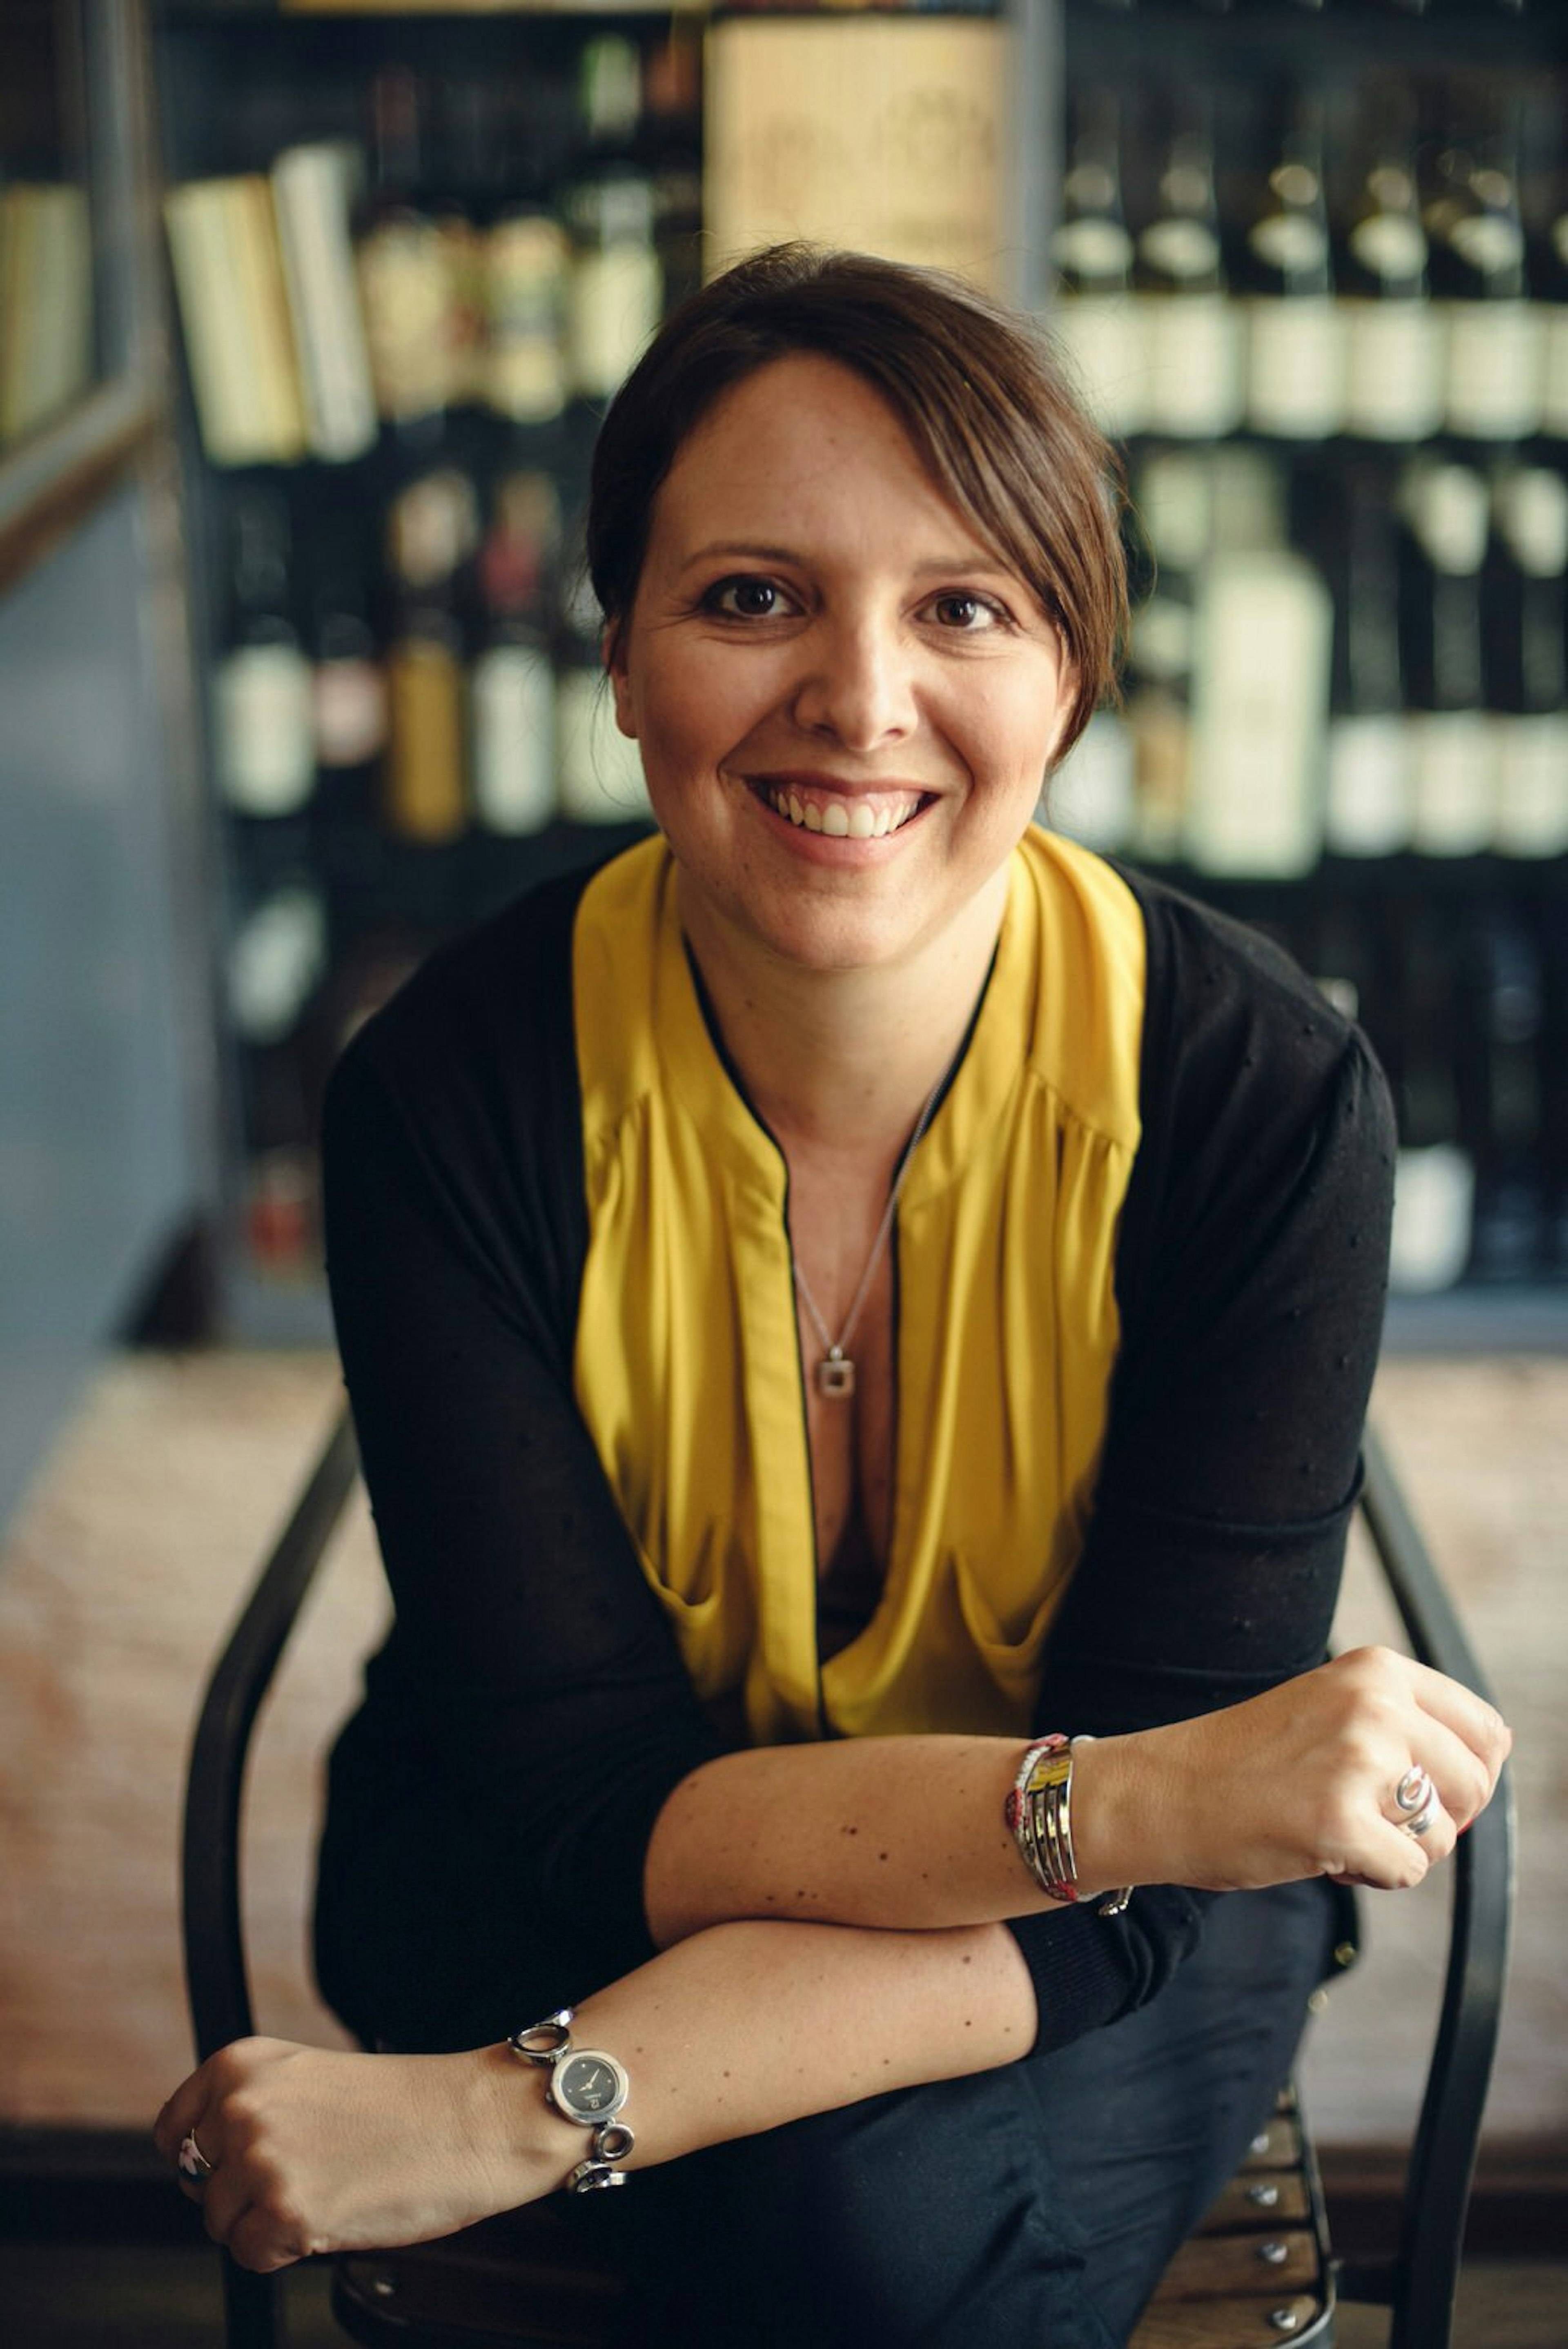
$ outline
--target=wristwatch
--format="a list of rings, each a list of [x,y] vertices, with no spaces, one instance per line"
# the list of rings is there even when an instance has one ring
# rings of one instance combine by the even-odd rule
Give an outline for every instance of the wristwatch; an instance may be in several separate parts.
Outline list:
[[[592,2131],[593,2156],[576,2166],[566,2181],[566,2190],[577,2193],[624,2186],[627,2173],[612,2166],[625,2159],[634,2148],[635,2136],[630,2125],[618,2117],[630,2091],[627,2071],[616,2059],[600,2050],[575,2047],[570,2033],[576,2010],[563,2007],[535,2024],[510,2034],[506,2044],[518,2058],[549,2072],[545,2100],[562,2117]]]

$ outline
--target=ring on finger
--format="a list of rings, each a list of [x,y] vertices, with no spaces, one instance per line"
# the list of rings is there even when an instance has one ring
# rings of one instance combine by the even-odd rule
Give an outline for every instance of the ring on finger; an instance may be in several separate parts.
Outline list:
[[[1435,1791],[1432,1780],[1424,1766],[1414,1763],[1397,1783],[1394,1792],[1394,1799],[1398,1810],[1407,1814],[1427,1814],[1430,1811]]]
[[[1431,1826],[1437,1807],[1435,1796],[1428,1799],[1418,1813],[1401,1823],[1407,1833],[1417,1838],[1424,1837]]]
[[[202,2152],[192,2130],[182,2138],[177,2153],[177,2168],[182,2176],[199,2187],[213,2174],[214,2166]]]

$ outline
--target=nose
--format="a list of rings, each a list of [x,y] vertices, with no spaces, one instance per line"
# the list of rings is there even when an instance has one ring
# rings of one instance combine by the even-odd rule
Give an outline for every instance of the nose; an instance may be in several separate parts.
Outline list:
[[[918,717],[914,652],[893,618],[863,610],[852,615],[822,617],[802,641],[804,668],[794,697],[794,716],[803,730],[830,736],[848,750],[864,754],[905,738],[916,728]]]

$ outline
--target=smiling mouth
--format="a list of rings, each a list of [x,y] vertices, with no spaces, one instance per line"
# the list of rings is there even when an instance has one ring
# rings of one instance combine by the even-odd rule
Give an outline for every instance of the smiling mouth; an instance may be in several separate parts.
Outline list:
[[[848,796],[792,786],[761,782],[752,787],[767,806],[795,827],[830,837],[863,840],[886,837],[901,829],[929,803],[931,794],[910,791]]]

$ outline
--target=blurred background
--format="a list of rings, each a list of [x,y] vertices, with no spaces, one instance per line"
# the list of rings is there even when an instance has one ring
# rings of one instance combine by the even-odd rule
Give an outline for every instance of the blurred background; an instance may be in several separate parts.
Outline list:
[[[0,2257],[26,2260],[87,2194],[127,2257],[165,2226],[138,2131],[187,2061],[176,1949],[175,1847],[183,1749],[205,1665],[336,1407],[313,1153],[323,1081],[348,1034],[443,935],[646,825],[640,777],[597,688],[596,618],[578,560],[581,506],[597,419],[659,316],[726,257],[795,233],[954,268],[1045,319],[1126,464],[1136,611],[1124,685],[1051,786],[1049,821],[1268,929],[1368,1031],[1396,1088],[1401,1131],[1392,1292],[1376,1413],[1520,1738],[1524,1865],[1518,1960],[1474,2221],[1480,2253],[1534,2261],[1568,2218],[1568,1735],[1561,1726],[1568,1436],[1568,10],[1560,0],[1033,0],[956,7],[372,5],[364,0],[4,0],[0,30],[0,2174],[18,2189]],[[327,2029],[309,1992],[303,1921],[322,1751],[380,1618],[372,1546],[358,1523],[274,1703],[253,1852],[263,2011],[272,2028]],[[1434,1999],[1441,1894],[1388,1909],[1316,2031],[1307,2088],[1345,2210],[1387,2209]],[[1344,1634],[1389,1631],[1354,1564]]]

